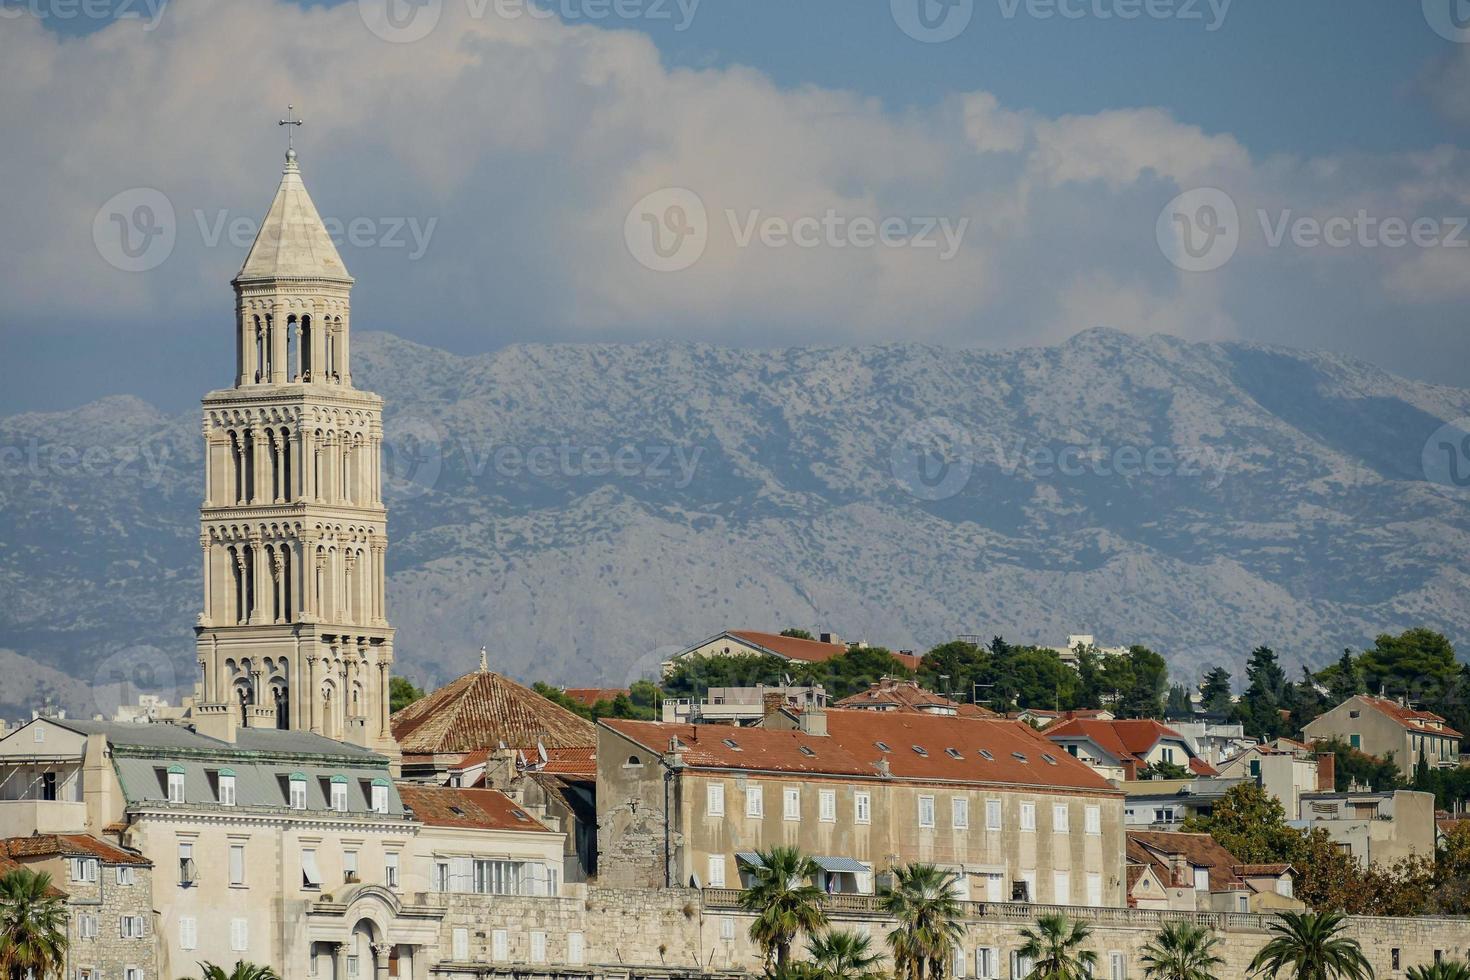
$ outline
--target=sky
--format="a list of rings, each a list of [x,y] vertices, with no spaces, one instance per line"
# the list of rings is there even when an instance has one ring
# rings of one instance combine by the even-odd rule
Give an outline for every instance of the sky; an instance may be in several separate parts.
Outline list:
[[[994,349],[1055,343],[1094,325],[1208,341],[1260,342],[1333,350],[1414,378],[1459,386],[1470,354],[1465,311],[1470,288],[1470,0],[538,0],[249,0],[0,0],[0,163],[9,180],[0,207],[8,254],[0,267],[0,412],[64,409],[110,394],[134,394],[174,411],[230,380],[233,278],[279,178],[287,103],[306,121],[294,134],[305,181],[355,277],[354,324],[466,353],[522,342],[675,340],[741,346],[921,343]]]

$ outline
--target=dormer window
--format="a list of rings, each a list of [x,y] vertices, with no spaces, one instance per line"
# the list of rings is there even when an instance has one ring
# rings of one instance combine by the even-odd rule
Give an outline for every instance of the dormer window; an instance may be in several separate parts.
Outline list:
[[[236,806],[236,776],[233,770],[223,769],[218,772],[218,781],[217,800],[221,806]]]
[[[386,779],[378,778],[373,780],[371,788],[371,807],[373,812],[379,814],[387,814],[389,806],[389,785]]]
[[[289,778],[288,804],[291,809],[298,810],[305,810],[307,805],[307,781],[304,773],[293,773]]]
[[[330,785],[330,806],[332,810],[339,812],[347,812],[347,780],[345,776],[338,775],[331,778]]]
[[[182,766],[173,765],[167,769],[167,793],[169,802],[180,804],[185,802],[185,772]]]

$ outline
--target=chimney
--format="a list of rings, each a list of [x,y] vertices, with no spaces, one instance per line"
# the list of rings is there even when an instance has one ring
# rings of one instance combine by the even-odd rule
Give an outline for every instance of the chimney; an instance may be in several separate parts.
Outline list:
[[[1335,788],[1335,753],[1317,753],[1317,791],[1322,792],[1332,792]]]
[[[1174,879],[1173,884],[1178,887],[1193,887],[1193,874],[1191,866],[1183,854],[1175,853],[1170,855],[1170,865]]]
[[[828,733],[827,719],[825,711],[811,706],[801,711],[798,723],[799,729],[802,733],[816,737],[826,737]]]
[[[838,634],[831,632],[823,632],[818,635],[821,643],[842,646],[842,640]]]
[[[768,719],[780,712],[785,704],[785,695],[779,692],[767,691],[763,692],[762,707],[762,719]]]
[[[193,713],[194,729],[197,734],[228,743],[235,743],[238,717],[237,712],[239,706],[228,704],[203,704],[194,706]]]

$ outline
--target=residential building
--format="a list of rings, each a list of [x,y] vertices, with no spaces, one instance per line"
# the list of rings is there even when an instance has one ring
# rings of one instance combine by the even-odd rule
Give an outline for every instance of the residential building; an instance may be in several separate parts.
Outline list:
[[[1116,716],[1106,709],[1079,709],[1053,710],[1038,708],[1027,708],[1006,712],[1005,717],[1021,721],[1043,730],[1057,723],[1074,719],[1080,719],[1104,721],[1113,721]]]
[[[442,787],[402,782],[398,787],[404,806],[420,826],[412,848],[412,859],[403,870],[402,888],[409,893],[422,892],[554,897],[563,894],[563,834],[546,825],[499,790]]]
[[[1045,729],[1044,735],[1071,755],[1083,761],[1106,778],[1123,781],[1138,780],[1149,767],[1172,766],[1194,775],[1213,776],[1215,769],[1199,756],[1190,741],[1173,729],[1154,720],[1104,720],[1075,718],[1052,724]]]
[[[1254,781],[1243,778],[1225,779],[1214,777],[1199,777],[1191,779],[1128,781],[1121,784],[1125,797],[1125,823],[1128,829],[1174,830],[1190,817],[1206,817],[1212,814],[1214,807],[1233,787]]]
[[[1255,745],[1257,740],[1245,737],[1243,724],[1205,719],[1199,720],[1182,720],[1168,719],[1167,725],[1189,741],[1199,758],[1217,768],[1226,760]]]
[[[1438,839],[1433,794],[1402,790],[1378,792],[1320,793],[1301,794],[1296,826],[1310,830],[1323,828],[1339,846],[1367,865],[1386,866],[1411,855],[1433,857]]]
[[[841,893],[872,894],[878,876],[898,865],[921,860],[961,871],[961,893],[984,901],[1028,900],[1060,904],[1123,905],[1122,795],[1090,769],[1058,750],[1031,728],[1014,722],[897,712],[833,710],[776,716],[761,727],[741,729],[604,719],[598,726],[599,879],[607,885],[738,887],[761,851],[778,844],[796,845],[817,858],[822,887]]]
[[[1079,648],[1089,650],[1100,657],[1125,656],[1130,652],[1127,646],[1099,647],[1093,634],[1073,634],[1068,636],[1066,646],[1054,646],[1045,648],[1056,652],[1064,663],[1076,669],[1079,661]]]
[[[54,894],[65,899],[68,915],[67,930],[68,944],[64,975],[71,980],[165,980],[158,959],[157,934],[161,920],[153,914],[152,864],[140,855],[84,834],[39,834],[0,840],[0,875],[19,867],[50,876]]]
[[[1252,779],[1269,795],[1281,802],[1285,812],[1289,815],[1298,813],[1301,794],[1332,791],[1334,787],[1336,756],[1332,753],[1320,753],[1300,743],[1279,739],[1273,743],[1256,745],[1223,762],[1219,767],[1220,777]]]
[[[828,701],[827,693],[821,685],[799,686],[770,686],[758,685],[754,687],[710,687],[703,698],[667,698],[662,701],[661,720],[667,723],[718,724],[741,726],[754,724],[773,711],[784,708],[796,711],[826,708]]]
[[[871,684],[867,690],[856,693],[838,701],[834,706],[841,709],[880,711],[905,711],[936,715],[978,718],[999,718],[999,714],[974,704],[962,703],[927,690],[912,680],[885,677]]]
[[[819,639],[810,640],[768,632],[745,630],[726,630],[676,654],[662,665],[662,671],[665,676],[679,663],[692,658],[714,656],[772,656],[795,663],[823,663],[847,652],[851,648],[833,633],[821,633]],[[917,670],[922,657],[909,652],[895,652],[894,657],[909,670]]]
[[[1433,768],[1449,768],[1459,766],[1459,744],[1463,734],[1448,726],[1444,718],[1431,712],[1414,709],[1388,698],[1357,694],[1304,726],[1303,735],[1309,741],[1339,740],[1368,755],[1393,760],[1406,777],[1411,775],[1421,756]]]
[[[1134,891],[1130,891],[1131,904],[1141,908],[1159,908],[1188,912],[1270,913],[1304,910],[1304,904],[1294,898],[1293,870],[1289,864],[1245,865],[1207,833],[1127,831],[1127,855],[1130,867],[1137,866],[1152,873],[1130,875]]]

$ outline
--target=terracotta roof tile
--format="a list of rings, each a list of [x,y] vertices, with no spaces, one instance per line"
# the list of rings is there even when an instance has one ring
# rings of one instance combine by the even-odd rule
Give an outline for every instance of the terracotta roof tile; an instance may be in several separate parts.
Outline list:
[[[776,633],[746,630],[731,630],[728,634],[785,659],[812,662],[825,662],[848,652],[846,644],[837,644],[786,636]],[[917,670],[922,658],[916,655],[896,652],[891,655],[909,670]]]
[[[86,835],[73,835],[39,834],[26,837],[13,837],[0,841],[0,847],[10,858],[66,856],[93,857],[108,865],[151,866],[151,862],[140,856],[97,838]]]
[[[565,688],[564,693],[570,698],[585,706],[590,708],[600,701],[606,701],[610,702],[621,696],[629,696],[630,690],[623,688]]]
[[[1164,737],[1171,737],[1186,741],[1177,731],[1157,721],[1144,719],[1106,721],[1096,719],[1074,718],[1046,727],[1045,736],[1051,739],[1086,737],[1122,763],[1133,762],[1142,768],[1146,754]],[[1218,771],[1202,760],[1191,756],[1187,767],[1197,775],[1214,776]]]
[[[495,790],[457,788],[400,782],[398,789],[404,805],[412,811],[415,819],[429,826],[538,832],[546,832],[548,828],[533,818],[505,794]]]
[[[797,731],[671,724],[605,719],[600,724],[655,752],[667,752],[672,736],[681,740],[684,764],[694,768],[730,769],[878,778],[882,761],[893,778],[920,781],[955,781],[989,785],[1004,784],[1053,787],[1113,795],[1120,792],[1085,765],[1060,750],[1028,726],[1012,721],[927,715],[922,713],[827,710],[828,736],[812,736]]]
[[[1370,707],[1391,718],[1407,729],[1417,732],[1437,734],[1459,738],[1461,733],[1448,726],[1443,717],[1432,712],[1416,710],[1402,705],[1390,699],[1359,694],[1359,699]]]
[[[1224,891],[1237,889],[1244,884],[1233,869],[1241,865],[1238,859],[1209,834],[1128,830],[1126,852],[1129,861],[1150,864],[1162,881],[1172,886],[1193,887],[1193,880],[1178,881],[1168,859],[1171,855],[1181,855],[1189,865],[1208,868],[1211,891]]]
[[[1000,717],[995,713],[977,705],[963,704],[920,687],[915,681],[886,678],[870,685],[868,689],[835,702],[835,707],[843,709],[888,710],[907,711],[921,713],[934,713],[933,709],[953,710],[960,717],[983,718],[993,718]]]
[[[462,753],[504,745],[514,747],[544,744],[547,748],[589,746],[595,743],[595,729],[591,722],[497,673],[477,672],[463,676],[394,714],[390,722],[394,736],[404,754]]]

